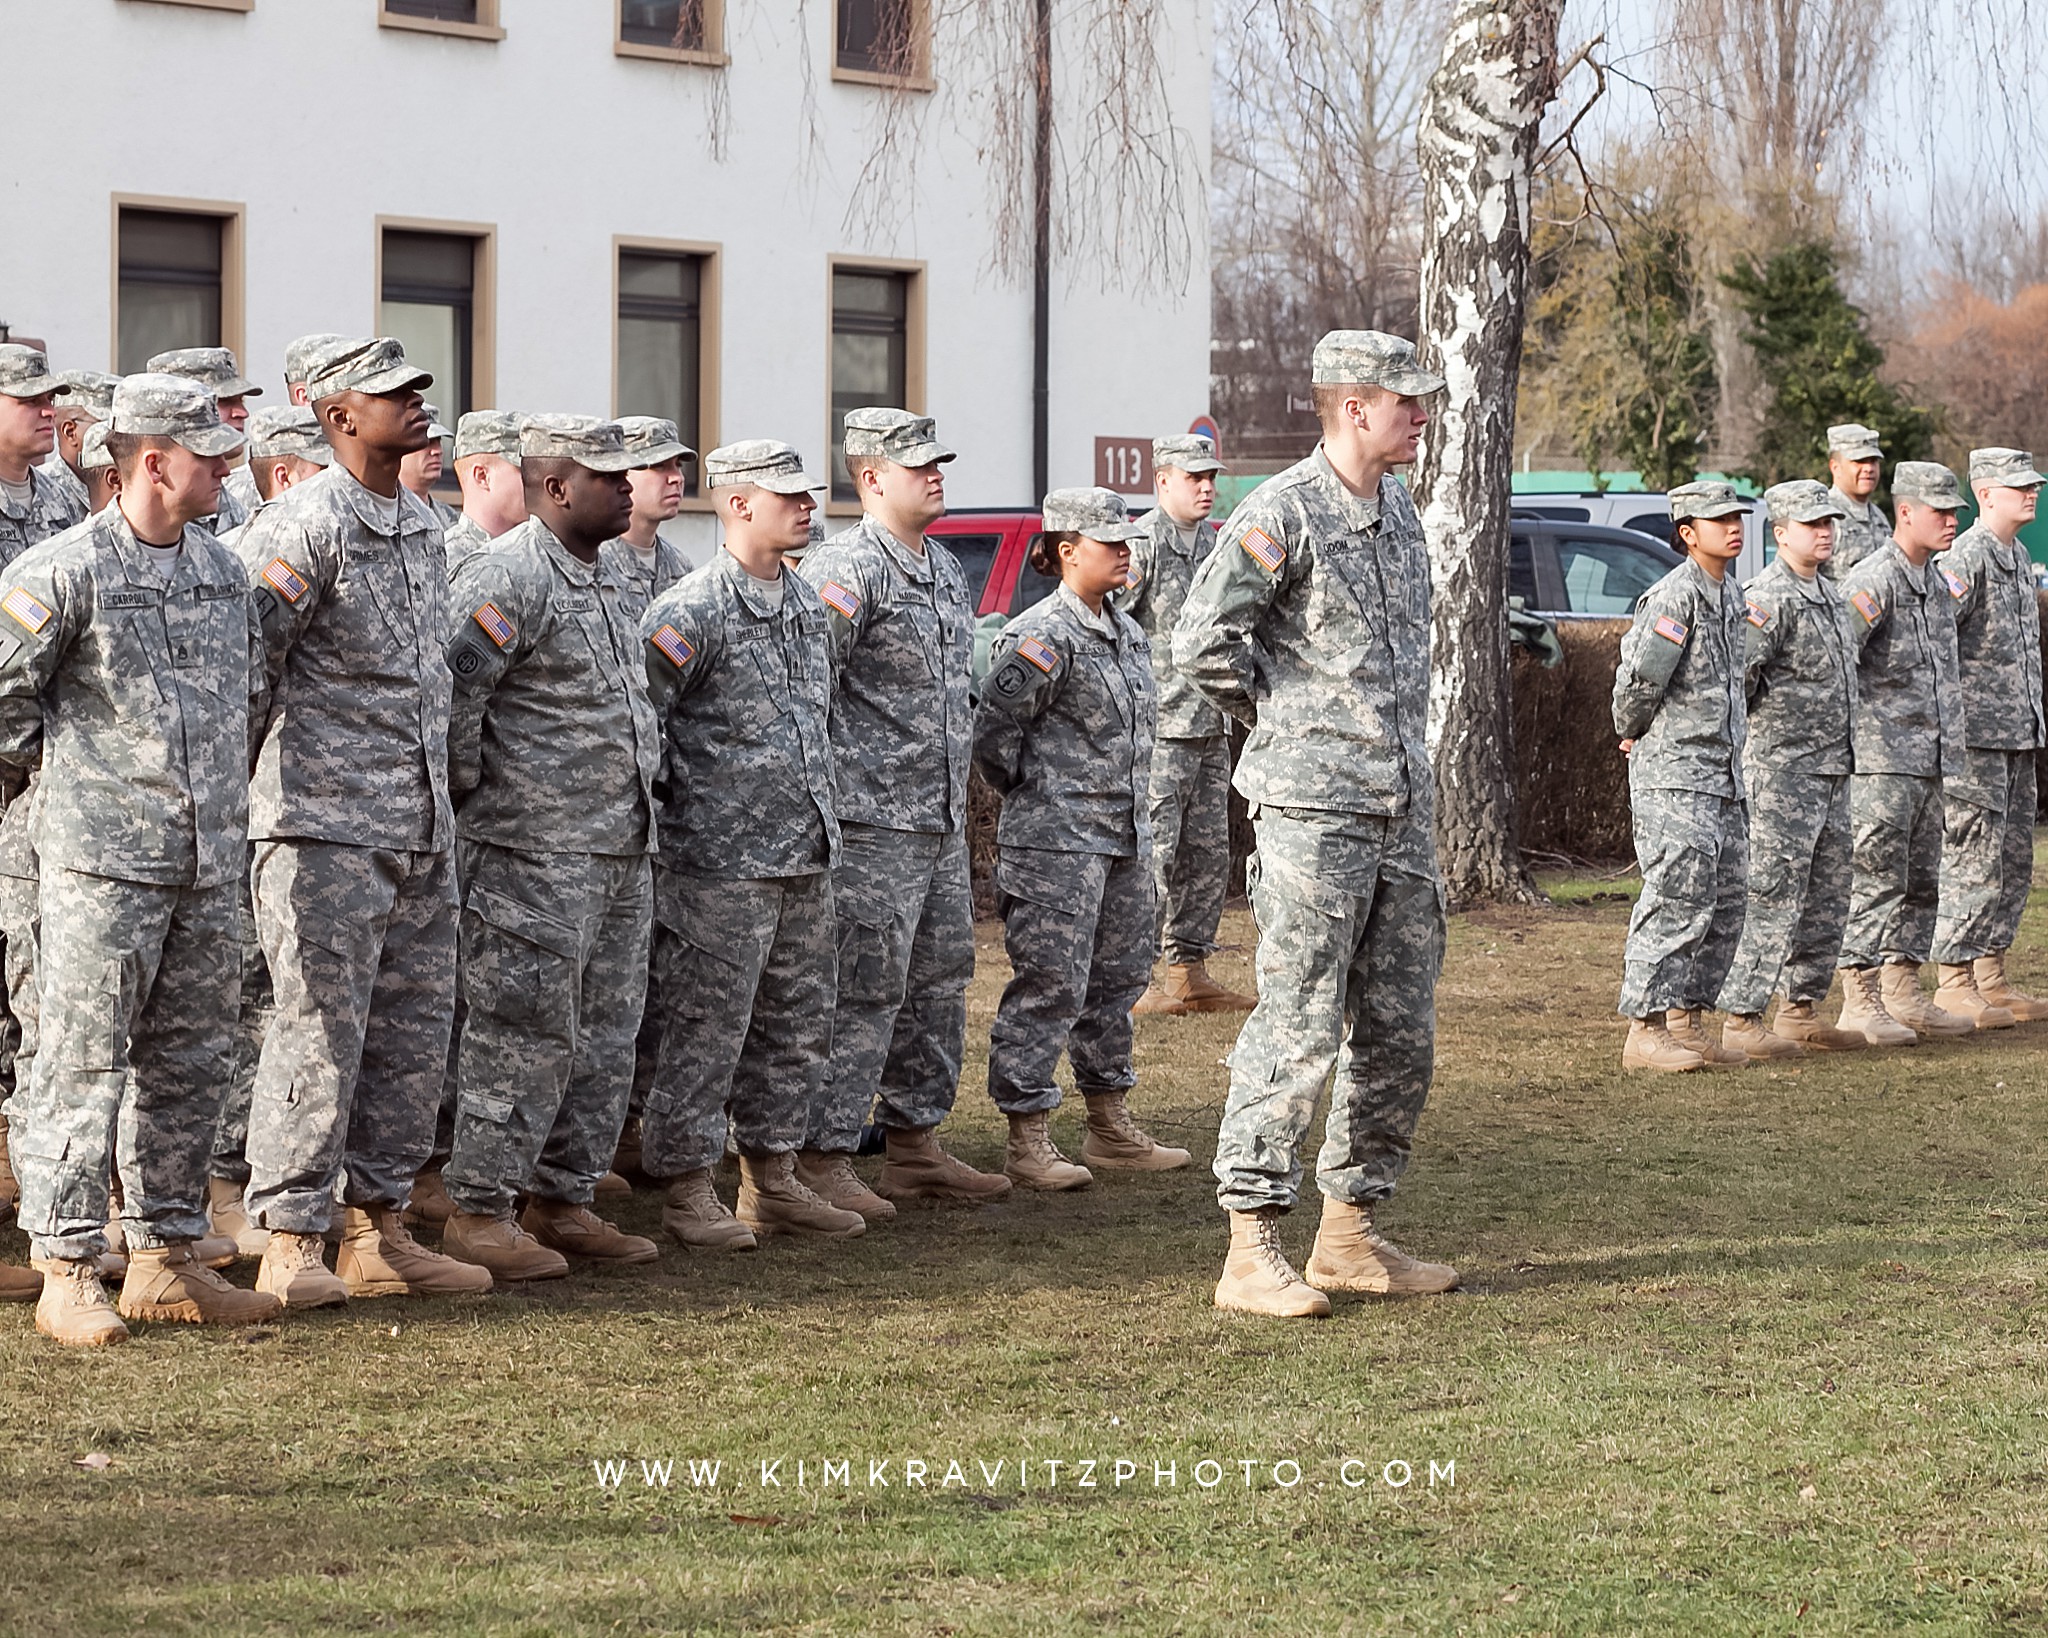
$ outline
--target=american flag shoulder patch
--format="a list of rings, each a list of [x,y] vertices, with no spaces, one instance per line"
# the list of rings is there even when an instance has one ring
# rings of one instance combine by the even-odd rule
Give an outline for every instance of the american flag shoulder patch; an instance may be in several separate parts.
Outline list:
[[[856,617],[862,605],[862,599],[858,594],[835,581],[828,580],[819,587],[818,594],[821,601],[850,622]]]
[[[1881,613],[1881,606],[1873,594],[1866,590],[1858,590],[1850,595],[1849,601],[1867,625],[1876,623]]]
[[[1968,586],[1964,580],[1943,566],[1939,572],[1952,597],[1959,600],[1967,594]]]
[[[1060,656],[1052,648],[1038,639],[1026,636],[1019,641],[1015,652],[1048,675],[1056,670],[1060,662]]]
[[[1661,616],[1655,621],[1653,629],[1655,634],[1675,644],[1683,644],[1686,640],[1689,628],[1683,623],[1670,616]]]
[[[281,558],[276,558],[262,572],[262,578],[290,603],[296,603],[308,590],[307,582]]]
[[[671,625],[664,624],[656,631],[651,640],[656,649],[678,669],[682,669],[693,656],[695,651],[693,645]]]
[[[1242,537],[1240,544],[1244,551],[1270,573],[1276,573],[1285,561],[1286,555],[1285,549],[1259,528],[1253,527]]]
[[[1772,613],[1766,608],[1753,600],[1746,600],[1746,618],[1751,625],[1760,629],[1768,625]]]
[[[4,600],[0,600],[0,606],[12,618],[32,635],[39,634],[53,616],[50,610],[25,589],[18,587],[8,593]]]
[[[474,610],[473,619],[500,649],[505,648],[516,635],[516,628],[497,608],[494,603],[487,602]]]

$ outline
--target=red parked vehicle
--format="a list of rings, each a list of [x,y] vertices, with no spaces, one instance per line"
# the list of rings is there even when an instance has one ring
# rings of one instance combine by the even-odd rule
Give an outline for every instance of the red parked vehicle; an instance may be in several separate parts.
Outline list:
[[[1054,591],[1058,580],[1038,574],[1027,562],[1028,548],[1043,528],[1040,512],[991,509],[951,511],[931,525],[927,534],[943,541],[959,560],[974,599],[976,617],[993,613],[1013,616]]]

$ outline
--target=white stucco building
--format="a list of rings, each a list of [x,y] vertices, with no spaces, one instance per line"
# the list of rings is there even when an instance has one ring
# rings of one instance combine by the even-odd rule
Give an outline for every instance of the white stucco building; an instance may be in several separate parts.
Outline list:
[[[434,372],[445,418],[474,407],[674,415],[698,449],[745,436],[782,437],[822,464],[840,405],[888,399],[930,412],[962,457],[948,473],[956,507],[1033,504],[1034,293],[1028,254],[997,270],[998,199],[1032,200],[1028,171],[989,158],[999,113],[1031,123],[1029,82],[1003,84],[973,6],[914,0],[311,0],[0,0],[0,55],[36,89],[10,122],[0,254],[0,323],[47,344],[56,368],[133,369],[160,347],[224,342],[276,403],[283,346],[307,331],[391,332]],[[1096,441],[1183,430],[1208,407],[1207,173],[1210,42],[1208,0],[1168,0],[1156,51],[1158,105],[1183,168],[1189,252],[1170,278],[1107,280],[1069,218],[1089,202],[1062,170],[1089,151],[1084,109],[1100,41],[1054,9],[1055,205],[1048,324],[1047,474],[1053,486],[1096,481]],[[694,499],[678,530],[695,555],[710,548],[710,522]],[[885,210],[849,208],[881,185]]]

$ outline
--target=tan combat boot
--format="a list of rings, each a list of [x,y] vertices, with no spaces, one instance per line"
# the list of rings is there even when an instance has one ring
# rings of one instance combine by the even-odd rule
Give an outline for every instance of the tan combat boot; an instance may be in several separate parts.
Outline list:
[[[1994,1030],[2014,1027],[2018,1021],[2016,1015],[2001,1006],[1995,1005],[1979,991],[1972,963],[1940,963],[1938,967],[1938,986],[1933,999],[1936,1006],[1949,1013],[1969,1019],[1978,1030]]]
[[[7,1126],[4,1117],[0,1117],[0,1220],[12,1216],[18,1206],[20,1193],[18,1180],[12,1166]]]
[[[133,1247],[118,1304],[119,1313],[124,1319],[209,1324],[254,1324],[277,1317],[284,1305],[276,1295],[234,1286],[195,1257],[190,1242],[161,1247]]]
[[[640,1264],[657,1260],[660,1248],[650,1239],[625,1233],[586,1205],[535,1198],[530,1201],[520,1224],[538,1243],[572,1259],[595,1264],[618,1265]]]
[[[1698,1054],[1709,1068],[1739,1068],[1749,1061],[1746,1054],[1712,1041],[1702,1027],[1702,1009],[1670,1009],[1666,1015],[1667,1030],[1674,1041]]]
[[[569,1271],[568,1259],[560,1252],[540,1243],[508,1214],[502,1216],[468,1213],[458,1210],[443,1227],[441,1250],[446,1256],[488,1271],[494,1284],[527,1282],[565,1277]]]
[[[1373,1205],[1343,1203],[1325,1196],[1322,1219],[1304,1275],[1316,1289],[1396,1296],[1437,1294],[1455,1288],[1460,1277],[1454,1267],[1411,1258],[1375,1232]]]
[[[215,1235],[233,1242],[239,1257],[259,1258],[268,1244],[268,1233],[253,1223],[247,1215],[243,1185],[228,1179],[209,1177],[207,1207],[209,1219]]]
[[[457,1208],[447,1192],[440,1170],[436,1168],[420,1172],[414,1180],[404,1215],[407,1224],[415,1227],[443,1225],[455,1215]]]
[[[36,1330],[62,1344],[87,1347],[104,1346],[128,1340],[130,1334],[107,1295],[96,1264],[92,1260],[42,1259],[32,1265],[44,1276],[35,1318]]]
[[[643,1162],[643,1122],[641,1118],[629,1116],[622,1127],[611,1168],[613,1172],[629,1179],[644,1177]]]
[[[865,1231],[866,1221],[858,1212],[841,1209],[820,1198],[796,1179],[794,1153],[740,1156],[741,1184],[735,1217],[758,1235],[788,1234],[832,1238],[856,1238]]]
[[[1722,1042],[1724,1048],[1742,1052],[1749,1061],[1764,1061],[1804,1056],[1800,1045],[1765,1028],[1761,1014],[1749,1015],[1730,1015],[1723,1025]]]
[[[299,1233],[272,1231],[258,1270],[255,1289],[278,1298],[288,1310],[345,1304],[350,1294],[346,1283],[328,1269],[324,1259],[324,1235],[320,1233]]]
[[[487,1269],[424,1248],[414,1239],[396,1207],[382,1206],[371,1208],[343,1207],[342,1217],[343,1238],[335,1270],[347,1286],[351,1298],[386,1296],[433,1296],[489,1292],[493,1282]]]
[[[1332,1310],[1328,1296],[1303,1280],[1285,1257],[1278,1240],[1280,1208],[1266,1207],[1252,1212],[1229,1212],[1231,1239],[1223,1274],[1214,1292],[1215,1307],[1272,1317],[1327,1317]]]
[[[1863,1034],[1828,1025],[1818,1017],[1813,1002],[1782,1002],[1772,1024],[1772,1032],[1782,1038],[1816,1051],[1838,1051],[1861,1050],[1871,1044]]]
[[[946,1151],[938,1142],[935,1128],[892,1128],[885,1128],[885,1162],[876,1186],[877,1193],[897,1204],[987,1204],[1010,1194],[1013,1184],[1007,1175],[980,1172]]]
[[[1160,1145],[1134,1121],[1129,1112],[1126,1092],[1114,1090],[1084,1094],[1087,1108],[1087,1121],[1081,1156],[1089,1166],[1115,1170],[1159,1171],[1179,1169],[1188,1165],[1192,1156],[1188,1150]]]
[[[1149,980],[1146,988],[1131,1009],[1132,1016],[1176,1016],[1185,1014],[1188,1009],[1179,999],[1167,992],[1160,979],[1155,976]]]
[[[856,1212],[871,1224],[892,1219],[898,1214],[895,1205],[872,1191],[854,1168],[850,1154],[805,1149],[796,1156],[796,1178],[814,1194],[837,1208]]]
[[[618,1199],[629,1198],[633,1191],[631,1184],[626,1177],[615,1171],[608,1171],[599,1178],[594,1187],[594,1196]]]
[[[1630,1020],[1622,1061],[1625,1070],[1644,1070],[1671,1073],[1699,1070],[1707,1066],[1704,1055],[1676,1040],[1669,1031],[1662,1015]]]
[[[2018,1021],[2024,1023],[2048,1019],[2048,1003],[2013,987],[2006,972],[2006,952],[1997,952],[1977,959],[1973,964],[1978,989],[1987,1002],[2011,1012]]]
[[[1232,991],[1217,983],[1207,974],[1205,961],[1183,964],[1169,964],[1163,987],[1165,995],[1178,1002],[1183,1012],[1250,1011],[1256,1004],[1256,997]]]
[[[1093,1182],[1092,1174],[1084,1167],[1075,1164],[1065,1157],[1053,1142],[1049,1128],[1049,1113],[1043,1112],[1009,1116],[1009,1136],[1005,1152],[1004,1171],[1013,1182],[1035,1190],[1053,1192],[1084,1188]]]
[[[44,1283],[42,1275],[32,1268],[0,1263],[0,1302],[34,1302],[40,1297]]]
[[[737,1221],[716,1193],[712,1172],[706,1168],[680,1176],[669,1184],[661,1220],[662,1230],[685,1247],[698,1250],[735,1251],[756,1249],[758,1242],[752,1230]]]
[[[1910,1047],[1918,1044],[1919,1036],[1889,1012],[1884,1000],[1879,969],[1875,967],[1845,967],[1840,970],[1844,998],[1837,1025],[1842,1032],[1860,1035],[1868,1045],[1880,1047]]]
[[[1879,984],[1885,1009],[1894,1020],[1912,1030],[1920,1037],[1955,1037],[1973,1033],[1977,1026],[1970,1017],[1950,1012],[1923,994],[1919,986],[1920,967],[1915,962],[1886,963],[1879,971]]]

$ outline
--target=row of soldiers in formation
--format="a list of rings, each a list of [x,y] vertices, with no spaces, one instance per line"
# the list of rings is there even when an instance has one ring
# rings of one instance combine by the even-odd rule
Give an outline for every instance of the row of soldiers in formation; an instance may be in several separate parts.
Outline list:
[[[1623,1064],[1662,1072],[1733,1066],[1817,1051],[1894,1047],[2048,1018],[2048,1004],[2015,988],[2006,969],[2031,884],[2037,751],[2047,744],[2036,575],[2019,533],[2035,516],[2042,478],[2029,451],[1999,447],[1972,450],[1967,467],[1978,519],[1958,538],[1964,494],[1955,472],[1934,462],[1898,462],[1891,475],[1895,525],[1874,504],[1883,452],[1873,429],[1849,424],[1829,429],[1832,486],[1797,479],[1765,493],[1777,555],[1745,588],[1729,570],[1741,550],[1743,503],[1726,483],[1698,482],[1671,492],[1672,515],[1687,559],[1641,599],[1623,646],[1613,694],[1614,725],[1626,757],[1643,891],[1631,921],[1619,1011],[1630,1020]],[[1818,1015],[1839,970],[1844,997],[1834,1025]],[[1716,1007],[1727,1015],[1717,1042],[1702,1021]],[[1922,967],[1938,964],[1938,988],[1924,991]]]

